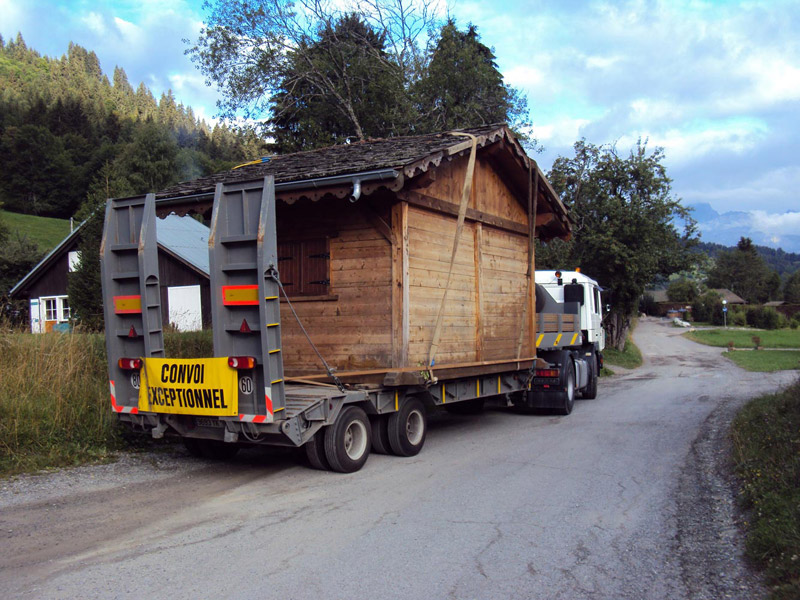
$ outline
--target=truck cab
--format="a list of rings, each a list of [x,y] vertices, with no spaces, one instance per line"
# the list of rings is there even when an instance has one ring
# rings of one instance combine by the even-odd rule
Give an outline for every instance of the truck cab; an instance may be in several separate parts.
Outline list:
[[[593,344],[598,353],[605,348],[605,333],[602,327],[602,290],[597,281],[578,271],[558,271],[536,270],[535,275],[535,280],[538,286],[544,288],[555,302],[562,305],[569,302],[579,302],[578,313],[580,320],[580,327],[583,334],[584,344]]]

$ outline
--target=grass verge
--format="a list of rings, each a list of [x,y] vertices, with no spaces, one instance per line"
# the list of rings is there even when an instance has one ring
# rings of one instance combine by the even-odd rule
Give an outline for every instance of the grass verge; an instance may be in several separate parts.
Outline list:
[[[127,442],[110,407],[104,335],[79,333],[34,335],[25,333],[0,332],[0,477],[26,472],[110,460],[115,451],[126,446]],[[164,336],[168,356],[187,358],[213,355],[210,331],[188,333],[169,333]]]
[[[734,342],[734,346],[738,348],[751,348],[755,345],[751,339],[755,336],[760,338],[762,347],[771,348],[800,348],[800,329],[761,330],[753,329],[744,330],[719,328],[719,329],[689,331],[683,335],[695,342],[717,347],[728,347],[730,341]]]
[[[753,400],[740,411],[732,425],[736,471],[742,483],[741,496],[745,508],[749,510],[746,547],[748,556],[764,570],[773,600],[800,599],[800,381],[785,391]]]
[[[642,362],[642,355],[640,350],[633,342],[629,335],[626,342],[624,352],[611,347],[606,347],[603,351],[604,363],[608,365],[614,365],[628,369],[632,369],[641,366]],[[601,376],[613,375],[613,371],[605,367],[601,372]]]
[[[793,370],[800,369],[800,352],[793,350],[763,350],[759,351],[743,351],[727,352],[723,353],[724,356],[741,367],[749,371],[758,372],[771,372],[783,370]]]

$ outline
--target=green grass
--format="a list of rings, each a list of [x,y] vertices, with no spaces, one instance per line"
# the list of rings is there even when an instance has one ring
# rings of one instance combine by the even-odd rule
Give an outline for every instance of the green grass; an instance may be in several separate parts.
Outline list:
[[[746,370],[756,372],[771,372],[785,370],[800,369],[800,351],[788,350],[762,350],[754,351],[737,351],[724,353],[724,356]]]
[[[607,347],[603,350],[604,363],[617,366],[628,369],[632,369],[641,366],[642,362],[642,354],[638,347],[633,343],[632,339],[628,336],[624,351],[621,352],[615,348]],[[608,373],[613,375],[613,372]]]
[[[129,444],[110,407],[104,335],[81,333],[36,335],[11,331],[0,324],[0,477],[25,472],[111,460],[115,452]],[[185,358],[212,356],[211,331],[190,333],[169,333],[164,336],[168,355]],[[131,438],[136,446],[139,440]]]
[[[800,348],[800,329],[761,330],[753,329],[742,330],[738,329],[726,329],[721,328],[717,329],[690,331],[683,335],[696,342],[717,347],[728,347],[728,342],[733,341],[736,348],[752,348],[754,344],[752,338],[757,335],[761,340],[760,346],[767,348]]]
[[[26,236],[38,245],[43,252],[48,252],[61,242],[70,232],[69,220],[34,216],[0,210],[0,222],[6,225],[12,233],[17,232]]]
[[[746,549],[750,558],[764,570],[773,600],[800,599],[800,382],[783,392],[759,398],[746,405],[734,420],[732,431],[736,471],[742,483],[741,498],[748,513]]]

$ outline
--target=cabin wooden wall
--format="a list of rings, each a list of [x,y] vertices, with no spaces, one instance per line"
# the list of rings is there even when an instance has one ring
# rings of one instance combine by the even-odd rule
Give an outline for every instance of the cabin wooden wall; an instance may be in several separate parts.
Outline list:
[[[531,304],[527,295],[528,240],[526,235],[484,222],[468,219],[463,228],[444,312],[443,327],[435,360],[437,365],[516,358],[522,329],[521,357],[533,356],[529,324],[531,314],[523,315],[523,306]],[[457,221],[455,216],[438,212],[434,208],[417,206],[412,203],[408,208],[408,347],[407,366],[426,365],[439,308],[446,284]],[[527,227],[527,210],[522,206],[489,159],[477,159],[470,208]],[[420,190],[429,202],[437,200],[459,204],[467,163],[465,158],[440,165],[433,183]]]
[[[278,204],[278,243],[324,236],[328,238],[330,255],[330,290],[326,296],[290,298],[294,307],[314,343],[329,364],[341,371],[388,368],[392,362],[391,309],[391,243],[375,226],[368,198],[352,204],[344,200],[324,199],[318,202],[300,201],[292,205]],[[282,339],[284,368],[287,376],[324,373],[324,369],[299,327],[286,302],[281,302]],[[385,219],[389,221],[387,205]]]

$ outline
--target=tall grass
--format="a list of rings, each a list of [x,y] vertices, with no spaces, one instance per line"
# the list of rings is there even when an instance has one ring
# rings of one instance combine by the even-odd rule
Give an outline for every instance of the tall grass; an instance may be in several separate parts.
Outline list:
[[[3,331],[0,335],[0,475],[75,464],[106,458],[121,443],[110,407],[103,337],[96,334],[59,334],[35,335]]]
[[[126,446],[115,414],[111,411],[104,338],[102,334],[78,333],[33,335],[12,330],[0,322],[0,476],[109,459],[114,451]],[[169,333],[164,336],[167,356],[186,358],[213,356],[210,331],[186,333]]]

